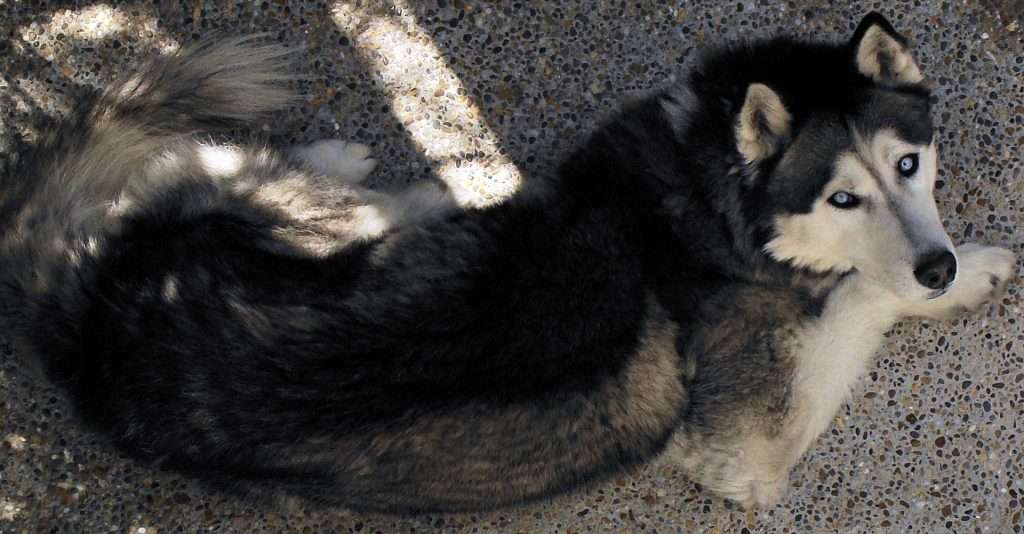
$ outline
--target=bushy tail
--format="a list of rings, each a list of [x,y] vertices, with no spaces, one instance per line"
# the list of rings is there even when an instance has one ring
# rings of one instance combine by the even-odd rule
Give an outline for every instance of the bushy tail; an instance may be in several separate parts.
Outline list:
[[[287,78],[286,50],[277,46],[256,44],[253,38],[238,38],[215,43],[207,43],[153,61],[138,74],[110,87],[72,125],[74,132],[61,127],[50,153],[39,155],[50,160],[42,173],[47,189],[42,196],[53,208],[67,209],[69,214],[79,212],[83,203],[109,202],[139,170],[145,161],[176,140],[194,133],[215,131],[259,120],[293,100],[293,94],[280,83]]]
[[[245,37],[201,44],[155,60],[133,75],[83,104],[75,115],[52,130],[39,145],[23,157],[0,185],[0,298],[8,306],[19,306],[11,301],[34,290],[54,290],[53,285],[68,281],[69,269],[103,234],[110,221],[109,209],[132,179],[139,179],[147,162],[171,146],[197,133],[214,132],[258,121],[295,100],[295,95],[282,84],[288,77],[288,49],[259,43],[259,38]]]

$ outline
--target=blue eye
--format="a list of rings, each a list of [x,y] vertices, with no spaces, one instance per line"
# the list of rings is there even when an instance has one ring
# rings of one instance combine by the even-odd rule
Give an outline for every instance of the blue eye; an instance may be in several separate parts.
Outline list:
[[[918,166],[918,154],[909,154],[902,157],[897,164],[897,170],[901,176],[908,178],[917,172]]]
[[[840,209],[850,209],[854,208],[860,204],[860,199],[853,194],[843,191],[838,191],[828,198],[828,202],[833,206]]]

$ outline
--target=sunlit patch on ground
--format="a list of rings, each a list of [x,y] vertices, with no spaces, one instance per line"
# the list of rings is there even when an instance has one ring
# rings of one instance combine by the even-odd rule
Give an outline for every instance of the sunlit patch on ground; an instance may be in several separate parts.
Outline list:
[[[376,16],[346,3],[334,6],[332,14],[339,26],[352,25],[353,18],[360,19],[362,30],[353,37],[356,48],[379,78],[384,90],[391,99],[392,113],[402,124],[425,158],[435,162],[438,175],[452,188],[461,204],[486,205],[512,194],[523,180],[514,164],[501,154],[500,141],[483,120],[478,107],[469,97],[457,75],[449,68],[443,55],[415,19],[412,10],[402,2],[396,1],[390,16]],[[476,153],[486,156],[486,160],[475,158]]]
[[[86,8],[57,10],[47,22],[35,22],[19,27],[17,33],[22,43],[31,48],[40,56],[50,61],[66,62],[74,48],[70,45],[95,44],[125,35],[125,45],[129,42],[145,45],[165,53],[175,50],[179,44],[161,30],[155,13],[148,9],[135,7],[130,10],[122,7],[115,8],[105,4],[98,4]],[[74,73],[67,70],[75,67],[67,63],[57,65],[68,75]],[[89,58],[77,58],[85,62]]]

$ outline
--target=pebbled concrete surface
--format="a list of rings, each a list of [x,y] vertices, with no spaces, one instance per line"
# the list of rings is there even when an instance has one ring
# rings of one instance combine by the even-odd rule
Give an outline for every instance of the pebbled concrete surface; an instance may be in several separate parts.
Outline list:
[[[826,1],[635,2],[531,0],[492,3],[463,0],[332,2],[230,2],[197,0],[181,3],[59,3],[0,0],[0,151],[8,158],[16,131],[30,139],[41,118],[63,112],[81,90],[113,78],[153,51],[165,50],[212,33],[266,32],[280,41],[304,46],[295,66],[309,101],[285,113],[271,129],[276,139],[304,141],[333,136],[371,143],[382,163],[374,182],[381,186],[436,176],[453,184],[467,202],[490,203],[510,191],[521,177],[547,168],[623,100],[665,82],[704,45],[783,32],[845,40],[866,10],[880,9],[915,43],[918,61],[937,84],[935,113],[944,163],[937,192],[940,209],[956,243],[968,240],[1008,246],[1024,257],[1024,6],[1019,0],[862,2],[837,7]],[[793,473],[789,497],[775,509],[748,513],[708,495],[667,466],[656,466],[545,504],[487,514],[431,516],[403,519],[333,510],[265,510],[180,477],[128,461],[74,422],[64,395],[28,370],[29,355],[15,351],[0,330],[0,532],[392,532],[930,532],[1020,533],[1024,528],[1024,331],[1021,324],[1022,291],[1018,277],[1003,300],[983,314],[947,323],[906,322],[897,327],[863,384]]]

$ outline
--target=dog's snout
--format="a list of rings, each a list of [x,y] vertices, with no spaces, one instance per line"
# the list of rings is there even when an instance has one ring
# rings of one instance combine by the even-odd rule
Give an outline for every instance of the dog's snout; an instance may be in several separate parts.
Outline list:
[[[952,282],[956,275],[957,265],[955,256],[949,250],[941,250],[932,252],[924,256],[914,270],[914,274],[919,283],[931,289],[942,289]]]

